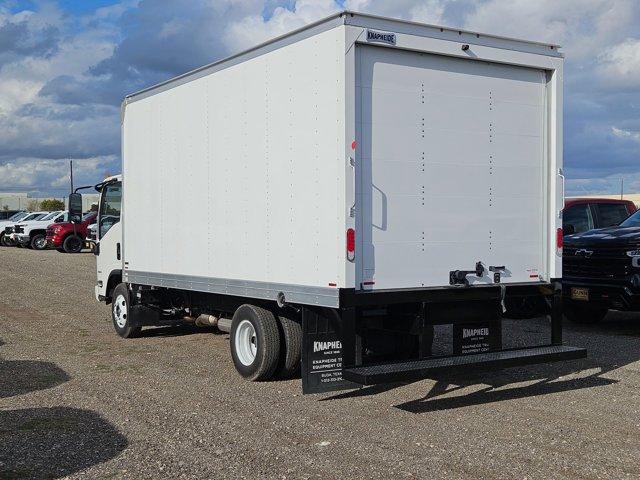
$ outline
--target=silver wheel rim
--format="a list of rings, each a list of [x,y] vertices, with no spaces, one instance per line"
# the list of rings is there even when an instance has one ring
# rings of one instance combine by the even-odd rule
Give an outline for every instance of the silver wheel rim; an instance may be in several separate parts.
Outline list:
[[[39,238],[34,242],[36,248],[41,249],[46,245],[46,238],[42,237],[43,238]]]
[[[123,328],[126,326],[127,318],[127,309],[126,300],[123,294],[118,295],[113,303],[113,313],[115,321],[119,328]]]
[[[257,349],[257,340],[255,328],[249,320],[242,320],[237,328],[235,338],[235,348],[238,358],[243,365],[248,366],[252,365],[256,357]]]

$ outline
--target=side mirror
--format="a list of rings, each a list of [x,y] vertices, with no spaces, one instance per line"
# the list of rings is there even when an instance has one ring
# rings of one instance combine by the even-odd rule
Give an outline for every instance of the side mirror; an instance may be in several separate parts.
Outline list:
[[[82,217],[82,195],[79,193],[73,193],[69,195],[68,202],[69,218],[72,223],[81,223]]]
[[[563,227],[563,231],[564,235],[570,235],[575,233],[575,227],[571,224],[567,224]]]

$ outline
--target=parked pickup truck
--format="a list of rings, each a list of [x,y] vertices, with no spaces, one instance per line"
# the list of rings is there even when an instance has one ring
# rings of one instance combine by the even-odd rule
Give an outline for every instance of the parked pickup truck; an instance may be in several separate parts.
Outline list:
[[[594,323],[600,321],[610,309],[626,311],[640,311],[640,210],[624,221],[618,226],[593,230],[566,236],[564,241],[563,284],[564,308],[565,314],[569,319],[581,323]]]
[[[563,230],[565,235],[568,235],[598,228],[604,228],[618,225],[637,210],[636,206],[631,200],[596,198],[574,198],[570,199],[565,199],[565,204],[563,212]]]
[[[63,253],[77,253],[81,251],[84,245],[84,240],[86,236],[88,226],[96,221],[97,216],[97,212],[88,212],[82,216],[81,221],[75,225],[70,222],[66,222],[49,225],[46,231],[46,243],[48,248],[54,248]]]
[[[63,222],[68,220],[68,212],[64,211],[54,211],[37,220],[17,223],[14,227],[13,232],[10,236],[13,242],[20,246],[27,246],[36,250],[43,250],[47,247],[46,236],[46,230],[49,225]]]
[[[0,229],[2,230],[2,234],[0,237],[0,244],[3,246],[13,246],[16,244],[14,239],[10,236],[14,233],[14,228],[17,222],[26,222],[31,221],[38,220],[50,213],[46,212],[40,211],[42,212],[31,212],[17,219],[10,221],[4,222],[0,222]]]
[[[31,213],[22,211],[21,212],[17,212],[7,218],[0,221],[0,246],[4,246],[4,241],[5,229],[7,226],[11,226],[22,219]]]

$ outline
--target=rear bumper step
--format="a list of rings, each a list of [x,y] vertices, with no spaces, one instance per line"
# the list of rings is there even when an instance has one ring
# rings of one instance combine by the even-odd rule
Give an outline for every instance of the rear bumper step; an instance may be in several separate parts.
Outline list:
[[[343,379],[363,385],[370,385],[408,380],[416,380],[426,378],[435,373],[512,367],[532,364],[586,358],[586,349],[569,346],[547,346],[539,347],[486,353],[434,358],[404,362],[345,368],[343,372]]]

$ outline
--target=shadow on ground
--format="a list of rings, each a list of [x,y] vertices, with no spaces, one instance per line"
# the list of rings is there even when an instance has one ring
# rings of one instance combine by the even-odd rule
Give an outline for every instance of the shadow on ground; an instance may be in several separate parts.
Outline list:
[[[459,408],[527,397],[532,397],[568,391],[607,386],[619,381],[607,377],[608,373],[640,360],[640,315],[611,312],[605,321],[597,325],[576,325],[565,321],[565,344],[586,347],[588,352],[588,359],[538,365],[494,371],[483,371],[460,374],[444,374],[431,377],[435,382],[422,397],[394,406],[399,409],[413,413],[421,413]],[[412,383],[412,382],[368,386],[358,390],[336,394],[323,400],[334,400],[380,394]]]
[[[126,448],[127,440],[116,428],[93,411],[63,407],[10,410],[0,410],[0,479],[39,479],[60,478],[113,458]],[[51,362],[6,360],[0,359],[0,398],[6,398],[54,387],[67,381],[71,378],[65,371]],[[5,343],[0,339],[0,346]]]
[[[95,412],[76,408],[56,407],[0,411],[0,479],[28,479],[61,478],[92,466],[109,460],[115,457],[126,448],[128,443],[125,437],[112,425]]]
[[[70,379],[69,375],[63,370],[55,364],[50,362],[30,360],[3,360],[0,356],[0,399],[5,398],[54,387],[63,383]],[[0,346],[5,344],[0,338]]]
[[[0,398],[5,398],[54,387],[63,383],[70,379],[66,372],[51,362],[37,361],[6,361],[0,360]]]

